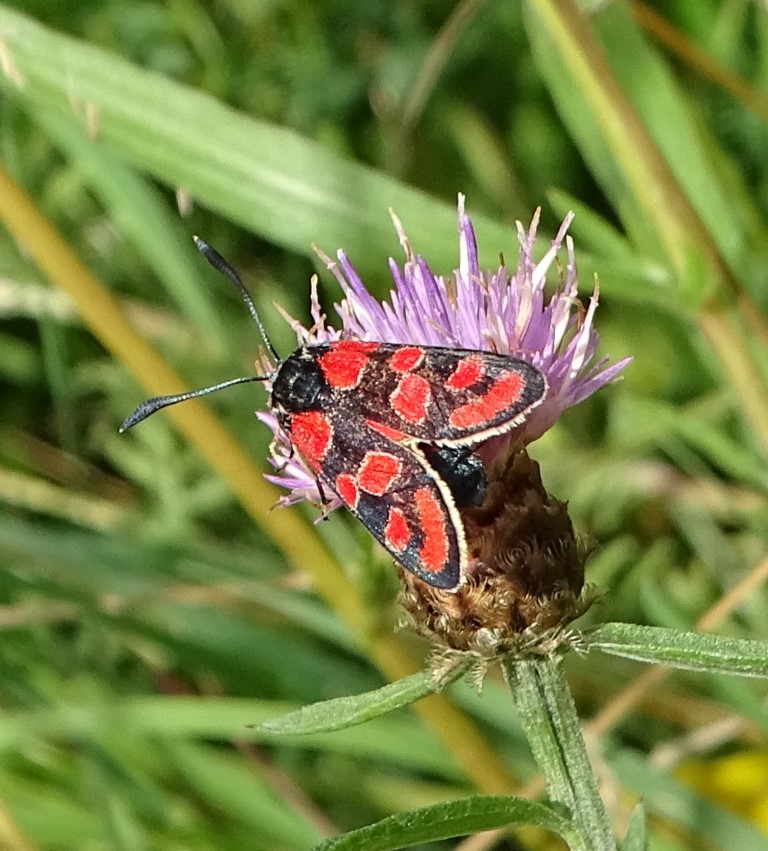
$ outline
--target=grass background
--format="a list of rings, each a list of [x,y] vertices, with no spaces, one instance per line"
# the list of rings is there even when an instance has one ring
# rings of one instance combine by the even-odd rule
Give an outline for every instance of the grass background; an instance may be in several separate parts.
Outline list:
[[[264,404],[260,388],[238,388],[203,406],[182,406],[121,437],[116,427],[141,398],[250,372],[259,341],[244,309],[195,252],[189,236],[198,232],[219,249],[250,283],[279,352],[296,344],[271,302],[306,321],[313,241],[330,254],[343,245],[378,295],[389,287],[386,257],[401,255],[386,209],[396,208],[416,249],[441,273],[456,266],[455,194],[466,192],[486,265],[516,254],[514,224],[542,206],[542,230],[549,235],[570,208],[585,294],[599,271],[601,351],[614,359],[633,354],[625,379],[569,413],[533,448],[550,491],[569,502],[576,525],[599,544],[587,577],[607,593],[589,617],[768,638],[768,599],[765,594],[768,469],[768,229],[768,16],[754,2],[595,5],[583,17],[570,2],[438,2],[133,3],[93,0],[89,3],[0,5],[0,159],[32,204],[0,180],[0,382],[0,704],[0,846],[18,849],[308,848],[321,838],[414,807],[472,792],[514,791],[535,777],[531,758],[499,681],[491,677],[481,698],[464,686],[363,726],[309,739],[272,741],[248,726],[308,702],[364,691],[417,669],[427,648],[412,636],[393,635],[395,574],[363,530],[340,513],[318,526],[312,510],[267,511],[276,496],[261,478],[269,436],[251,412]],[[642,666],[593,656],[569,659],[569,678],[589,730],[602,735],[605,794],[620,825],[639,796],[645,796],[655,848],[768,847],[768,763],[764,685],[719,677],[677,674],[644,686]],[[474,848],[561,847],[542,834],[482,839]],[[323,273],[320,293],[329,309],[339,292]]]

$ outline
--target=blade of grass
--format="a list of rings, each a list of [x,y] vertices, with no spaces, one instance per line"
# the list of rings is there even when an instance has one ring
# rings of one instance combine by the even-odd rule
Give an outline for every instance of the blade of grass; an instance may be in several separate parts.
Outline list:
[[[644,423],[648,433],[647,437],[659,443],[671,435],[678,436],[704,457],[710,465],[722,471],[735,481],[748,484],[758,489],[764,494],[768,491],[768,470],[757,453],[752,452],[749,447],[737,442],[728,435],[725,428],[694,411],[684,410],[677,405],[649,400],[633,399],[627,402],[634,422]]]
[[[707,800],[672,778],[651,768],[643,758],[629,750],[624,750],[611,756],[611,765],[622,785],[643,796],[647,811],[657,813],[692,832],[710,847],[728,849],[740,848],[761,851],[768,849],[768,839],[758,829],[711,800]]]
[[[641,697],[668,675],[669,669],[655,665],[644,672],[610,700],[585,728],[585,735],[597,737],[605,733],[614,726],[637,705]],[[697,621],[695,628],[703,632],[712,629],[729,615],[750,594],[768,579],[768,558],[761,561],[751,572],[738,583]]]
[[[737,298],[739,309],[754,333],[765,342],[768,338],[765,321],[730,269],[737,257],[726,260],[712,233],[722,240],[722,223],[730,218],[727,208],[710,224],[710,232],[688,196],[691,186],[683,187],[617,79],[605,51],[594,32],[586,15],[573,0],[529,0],[532,40],[541,58],[539,64],[561,106],[581,128],[582,145],[592,160],[606,163],[599,169],[612,194],[626,197],[623,202],[617,197],[618,209],[625,209],[625,219],[659,244],[676,274],[678,289],[689,307],[704,306],[700,314],[701,325],[724,370],[765,454],[768,455],[768,390],[733,316],[722,305]],[[583,103],[584,110],[577,114],[573,107]],[[632,68],[633,79],[644,77]],[[573,93],[580,93],[580,100],[574,103]],[[594,140],[586,143],[591,128]],[[674,151],[678,161],[683,154]],[[558,63],[561,73],[554,73]],[[669,140],[669,130],[663,138]]]
[[[221,348],[228,335],[212,297],[213,290],[205,281],[202,272],[203,266],[189,249],[189,235],[167,208],[166,201],[154,187],[150,186],[106,148],[93,144],[75,124],[54,113],[37,110],[34,117],[55,144],[60,147],[107,208],[110,216],[157,272],[181,313],[194,325],[201,338]]]
[[[418,724],[403,724],[402,719],[378,718],[369,723],[328,734],[313,734],[298,738],[278,736],[261,731],[258,724],[269,719],[296,709],[295,705],[251,699],[195,697],[140,697],[111,702],[91,703],[87,706],[61,705],[51,709],[6,713],[0,733],[0,752],[9,752],[41,738],[83,741],[110,735],[118,736],[128,728],[133,735],[168,740],[199,739],[275,743],[281,746],[344,754],[361,759],[384,759],[396,764],[435,774],[455,782],[462,779],[463,772],[454,759],[435,745],[435,739]]]
[[[11,851],[34,851],[33,846],[28,842],[19,829],[5,806],[4,802],[0,801],[0,844]]]
[[[212,746],[176,740],[163,742],[160,746],[170,764],[176,769],[183,779],[207,805],[245,824],[249,829],[261,832],[280,848],[303,850],[320,841],[322,835],[290,803],[283,800],[260,775],[253,764],[244,764],[232,754]]]
[[[698,282],[705,269],[716,272],[723,282],[729,280],[726,266],[719,251],[648,131],[646,125],[620,85],[604,49],[598,40],[586,15],[573,0],[529,0],[528,7],[532,12],[532,36],[542,58],[546,55],[562,63],[564,71],[559,83],[545,71],[555,95],[564,95],[566,82],[569,92],[578,92],[585,107],[584,120],[597,129],[599,135],[588,147],[595,159],[600,147],[603,151],[603,174],[608,169],[613,176],[606,181],[609,191],[629,193],[628,202],[637,206],[632,219],[646,218],[682,284],[694,272]],[[623,210],[630,211],[625,202]]]
[[[648,844],[645,811],[643,804],[639,802],[633,810],[631,816],[628,830],[621,847],[620,851],[648,851]]]
[[[690,68],[694,69],[698,74],[714,83],[740,101],[762,119],[768,122],[768,97],[720,62],[710,53],[705,52],[684,33],[673,25],[649,5],[638,0],[633,0],[631,7],[633,16],[646,31],[667,47]]]
[[[98,142],[174,188],[183,186],[195,199],[278,245],[308,255],[313,241],[332,251],[342,244],[361,272],[380,275],[394,244],[391,225],[383,210],[395,208],[411,239],[435,266],[450,268],[456,265],[456,213],[453,204],[444,204],[385,175],[351,161],[291,131],[241,115],[208,96],[141,69],[112,54],[53,32],[5,5],[0,8],[0,41],[4,47],[5,75],[0,74],[0,86],[21,104],[64,118],[87,135],[87,113],[96,116]],[[479,215],[472,218],[481,241],[512,256],[518,251],[514,231]]]

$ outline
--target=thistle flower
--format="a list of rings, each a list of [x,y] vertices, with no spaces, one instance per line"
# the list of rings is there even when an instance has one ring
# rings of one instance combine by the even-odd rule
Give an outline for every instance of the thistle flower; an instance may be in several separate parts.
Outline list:
[[[607,358],[596,357],[599,336],[593,324],[599,296],[596,284],[586,310],[578,300],[578,281],[572,240],[566,236],[573,215],[567,216],[543,258],[536,263],[533,257],[540,212],[536,212],[527,231],[518,223],[520,253],[516,268],[482,272],[474,231],[460,194],[458,203],[459,265],[450,278],[435,274],[424,258],[414,253],[398,219],[392,214],[396,231],[406,255],[402,266],[389,259],[395,287],[382,303],[369,293],[346,254],[339,250],[336,261],[319,254],[339,283],[345,298],[334,307],[341,320],[341,331],[327,325],[318,300],[315,280],[311,291],[312,328],[306,329],[291,319],[300,345],[328,342],[339,338],[481,350],[516,356],[536,366],[546,377],[548,389],[545,399],[520,426],[473,449],[487,467],[488,493],[482,506],[461,511],[474,568],[457,592],[436,590],[402,570],[405,585],[404,602],[418,630],[440,638],[450,648],[496,653],[531,626],[549,630],[573,616],[583,583],[583,556],[563,503],[551,498],[542,487],[537,465],[528,458],[524,448],[550,428],[565,409],[581,401],[616,378],[630,359],[609,365]],[[275,432],[271,462],[280,472],[266,477],[290,491],[280,501],[283,506],[306,499],[317,502],[321,499],[315,477],[292,450],[270,413],[257,416]],[[546,275],[564,243],[567,260],[554,294],[545,294]],[[326,510],[338,507],[341,501],[332,499]]]

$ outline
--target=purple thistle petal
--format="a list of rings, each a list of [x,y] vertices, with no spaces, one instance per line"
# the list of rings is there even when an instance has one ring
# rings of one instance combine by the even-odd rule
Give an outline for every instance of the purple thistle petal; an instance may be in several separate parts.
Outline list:
[[[459,272],[462,280],[468,282],[473,279],[479,279],[481,275],[479,267],[476,237],[471,221],[465,213],[465,196],[460,193],[458,199],[460,261]]]

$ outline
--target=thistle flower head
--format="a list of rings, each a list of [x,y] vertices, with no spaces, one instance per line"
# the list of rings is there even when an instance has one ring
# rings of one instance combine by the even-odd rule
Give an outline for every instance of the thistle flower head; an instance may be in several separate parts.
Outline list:
[[[474,230],[460,194],[458,203],[459,265],[450,277],[433,273],[426,259],[414,253],[399,220],[392,214],[396,232],[405,251],[405,262],[401,265],[391,258],[389,264],[394,286],[386,300],[380,302],[369,293],[346,253],[339,249],[336,261],[319,254],[339,283],[345,298],[334,307],[341,320],[341,330],[328,325],[320,306],[314,280],[311,295],[312,328],[307,329],[291,319],[300,345],[328,342],[342,338],[480,350],[514,355],[538,367],[547,379],[548,391],[545,399],[520,426],[477,451],[489,463],[504,446],[524,447],[551,427],[563,411],[612,381],[629,362],[629,358],[612,365],[596,355],[599,337],[593,322],[598,303],[597,284],[585,309],[578,299],[578,280],[572,240],[566,234],[573,215],[568,215],[541,260],[533,259],[540,213],[536,212],[527,231],[518,223],[519,257],[514,271],[503,265],[492,271],[481,270]],[[280,472],[267,478],[289,491],[279,502],[286,505],[304,500],[321,501],[316,479],[290,447],[271,414],[261,412],[258,416],[275,432],[271,462]],[[545,293],[546,277],[563,245],[566,251],[566,267],[551,297]],[[338,507],[341,502],[325,493],[326,511]]]

